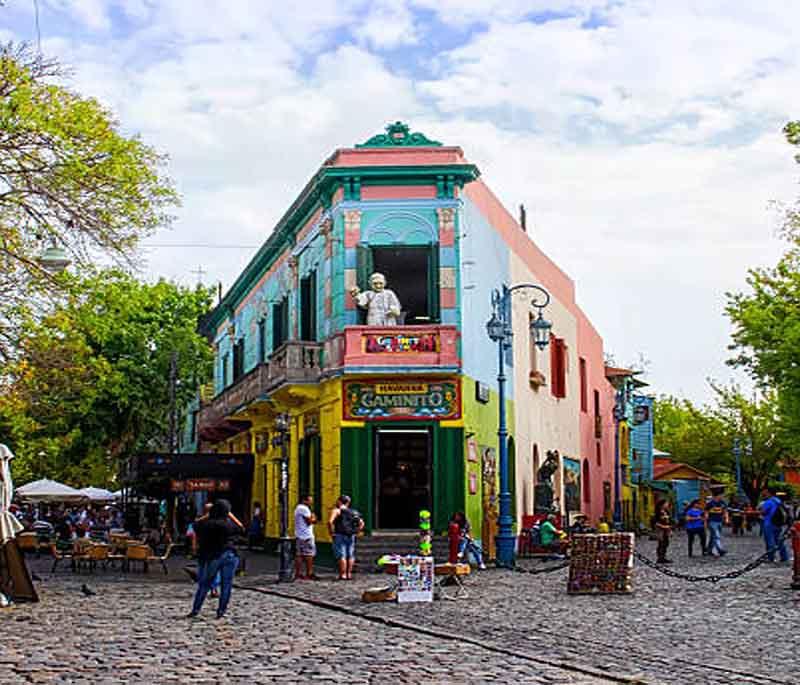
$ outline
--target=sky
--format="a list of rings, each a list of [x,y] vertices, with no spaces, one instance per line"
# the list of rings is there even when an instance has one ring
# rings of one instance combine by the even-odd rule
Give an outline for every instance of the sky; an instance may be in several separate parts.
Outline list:
[[[201,266],[203,282],[229,286],[321,163],[334,149],[360,143],[399,118],[432,138],[461,148],[513,214],[520,203],[526,205],[530,235],[576,282],[578,300],[604,339],[606,349],[620,365],[647,359],[650,390],[705,401],[711,396],[706,380],[728,381],[730,326],[724,315],[725,293],[744,289],[748,268],[774,264],[784,247],[775,235],[780,222],[772,203],[796,198],[798,169],[780,131],[787,120],[800,116],[799,4],[784,1],[662,0],[315,0],[311,3],[264,0],[37,0],[42,50],[74,68],[71,86],[111,107],[126,134],[137,134],[170,157],[168,169],[184,198],[173,227],[148,240],[146,273],[192,285]],[[5,0],[0,9],[0,41],[36,41],[35,0]]]

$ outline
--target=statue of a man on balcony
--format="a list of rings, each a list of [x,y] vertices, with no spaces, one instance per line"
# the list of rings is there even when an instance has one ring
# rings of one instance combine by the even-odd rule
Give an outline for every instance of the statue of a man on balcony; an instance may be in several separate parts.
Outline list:
[[[396,326],[401,312],[401,305],[396,295],[393,291],[386,288],[386,277],[380,273],[373,273],[370,278],[371,290],[361,292],[358,287],[353,287],[350,291],[358,307],[367,310],[367,325],[374,326]]]

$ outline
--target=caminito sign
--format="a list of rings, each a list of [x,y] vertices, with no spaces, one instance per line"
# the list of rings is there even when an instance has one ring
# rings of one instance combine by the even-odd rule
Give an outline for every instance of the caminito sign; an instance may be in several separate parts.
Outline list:
[[[344,420],[382,419],[387,420],[431,420],[458,419],[461,415],[460,383],[456,380],[433,381],[429,380],[398,381],[388,380],[364,381],[345,381],[344,394]]]

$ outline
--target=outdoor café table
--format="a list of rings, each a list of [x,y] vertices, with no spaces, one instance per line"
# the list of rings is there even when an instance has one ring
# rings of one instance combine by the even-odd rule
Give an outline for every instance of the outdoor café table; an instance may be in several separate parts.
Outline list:
[[[469,564],[463,563],[442,563],[434,565],[434,583],[435,587],[443,599],[466,599],[469,595],[466,587],[463,582],[462,577],[470,574],[471,568]],[[396,579],[398,572],[399,564],[395,562],[390,562],[383,565],[384,573],[392,576]],[[451,595],[446,594],[444,582],[450,578],[456,587],[455,592]]]

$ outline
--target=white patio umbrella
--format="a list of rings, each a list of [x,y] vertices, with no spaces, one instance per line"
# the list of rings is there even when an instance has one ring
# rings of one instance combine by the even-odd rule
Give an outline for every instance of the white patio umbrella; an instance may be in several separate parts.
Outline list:
[[[87,487],[80,490],[91,502],[108,502],[112,501],[116,498],[115,494],[108,490],[101,488],[91,487]]]
[[[43,479],[31,482],[16,489],[16,493],[21,499],[32,502],[79,502],[87,499],[87,496],[80,491],[65,484],[47,479]]]

